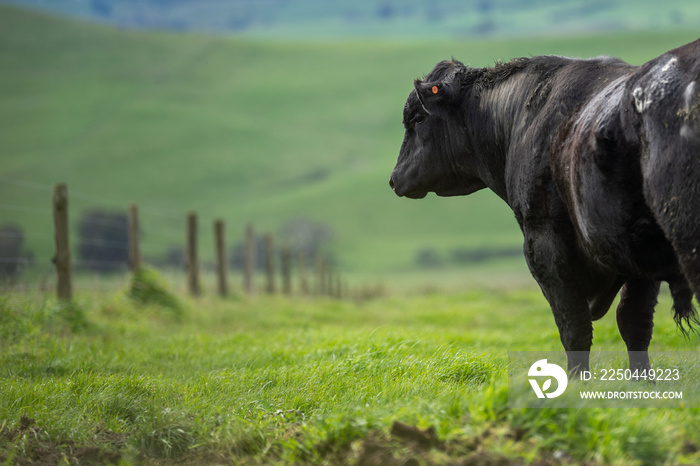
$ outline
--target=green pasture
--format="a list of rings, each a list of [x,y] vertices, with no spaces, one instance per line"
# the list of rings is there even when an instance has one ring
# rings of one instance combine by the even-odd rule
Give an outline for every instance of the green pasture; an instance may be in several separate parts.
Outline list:
[[[521,237],[510,210],[489,191],[466,198],[428,198],[418,202],[395,197],[387,184],[402,140],[402,107],[414,79],[428,72],[436,62],[453,56],[473,66],[487,66],[498,60],[537,54],[560,54],[576,56],[615,55],[638,64],[697,37],[694,31],[635,33],[582,37],[552,37],[517,40],[365,40],[314,42],[130,31],[70,21],[0,6],[0,223],[15,222],[25,229],[27,248],[34,252],[37,263],[48,267],[53,253],[53,236],[50,212],[51,186],[58,182],[68,182],[71,220],[74,225],[81,212],[93,207],[123,209],[130,201],[140,204],[144,254],[154,258],[172,245],[184,243],[184,215],[189,210],[200,212],[203,258],[211,257],[210,224],[215,217],[226,218],[231,244],[240,240],[245,223],[253,222],[258,230],[276,232],[286,221],[303,216],[332,227],[335,238],[328,248],[344,271],[378,275],[413,269],[417,251],[429,247],[446,256],[453,248],[512,247],[521,244]]]
[[[546,302],[534,287],[526,287],[439,293],[419,289],[364,301],[272,297],[179,299],[180,306],[138,303],[121,290],[108,293],[80,293],[73,305],[58,304],[49,294],[13,295],[0,298],[0,459],[3,464],[36,462],[234,464],[612,464],[627,465],[696,464],[699,460],[698,409],[508,409],[507,350],[559,350],[558,334]],[[652,350],[698,350],[697,336],[687,340],[675,329],[670,313],[670,299],[664,294],[657,315]],[[623,351],[613,312],[595,324],[594,349]]]

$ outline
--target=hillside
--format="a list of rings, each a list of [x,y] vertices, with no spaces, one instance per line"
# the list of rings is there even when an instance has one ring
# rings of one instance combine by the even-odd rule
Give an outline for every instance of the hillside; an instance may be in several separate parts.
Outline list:
[[[210,225],[215,216],[227,219],[231,245],[238,240],[246,222],[252,222],[261,230],[277,231],[286,221],[303,216],[333,228],[335,235],[330,247],[345,271],[381,273],[412,268],[417,251],[430,247],[446,258],[453,248],[510,247],[521,245],[520,234],[509,210],[489,191],[467,198],[428,198],[421,201],[398,199],[387,186],[402,138],[401,110],[414,78],[430,70],[434,62],[453,56],[478,67],[491,64],[494,60],[545,53],[585,56],[608,54],[639,63],[695,38],[692,33],[636,34],[579,38],[484,41],[379,42],[359,41],[330,42],[274,41],[118,30],[0,6],[0,154],[0,224],[12,221],[22,225],[39,264],[48,264],[53,250],[50,210],[50,185],[67,181],[71,195],[71,219],[74,223],[80,211],[95,206],[124,208],[129,201],[141,204],[145,255],[159,255],[170,245],[184,243],[184,212],[195,209],[201,214],[203,256],[209,254]]]
[[[667,30],[700,26],[700,3],[694,0],[676,0],[670,3],[651,0],[429,0],[341,0],[330,2],[323,0],[124,0],[117,2],[109,0],[0,0],[0,3],[10,3],[127,28],[209,32],[229,32],[266,37],[420,37],[519,36],[537,34],[584,33],[643,30]]]

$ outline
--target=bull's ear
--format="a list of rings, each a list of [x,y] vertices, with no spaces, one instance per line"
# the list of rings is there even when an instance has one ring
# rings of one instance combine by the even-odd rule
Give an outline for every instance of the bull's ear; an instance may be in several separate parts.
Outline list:
[[[443,114],[457,99],[457,93],[452,82],[426,82],[415,79],[414,87],[424,109],[431,114]]]

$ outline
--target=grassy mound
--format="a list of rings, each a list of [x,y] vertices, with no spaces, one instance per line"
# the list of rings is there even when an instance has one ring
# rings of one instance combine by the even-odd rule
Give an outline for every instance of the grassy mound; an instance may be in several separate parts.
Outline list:
[[[142,268],[133,274],[128,285],[127,294],[130,299],[135,303],[142,306],[148,306],[155,305],[172,311],[176,316],[180,317],[183,312],[183,307],[180,301],[169,291],[165,282],[155,270],[146,268]]]

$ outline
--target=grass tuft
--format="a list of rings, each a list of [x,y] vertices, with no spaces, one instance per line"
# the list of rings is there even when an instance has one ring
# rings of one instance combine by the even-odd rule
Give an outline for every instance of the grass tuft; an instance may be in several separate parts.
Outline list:
[[[142,268],[132,275],[128,286],[127,293],[128,297],[135,303],[142,306],[155,305],[171,311],[175,317],[181,317],[183,313],[183,307],[180,301],[168,290],[165,282],[155,270],[146,268]]]
[[[191,432],[189,426],[178,424],[171,424],[154,427],[152,430],[143,430],[136,436],[135,443],[144,454],[155,458],[174,459],[179,457],[188,452],[195,444],[195,437]]]
[[[494,374],[494,368],[492,364],[474,356],[470,355],[461,354],[454,357],[445,358],[440,367],[439,374],[440,379],[447,382],[480,386],[492,379]]]
[[[34,327],[29,319],[25,318],[22,312],[15,303],[10,300],[8,296],[0,297],[0,342],[10,343],[14,343],[30,334]]]
[[[50,311],[64,324],[73,332],[79,332],[89,329],[90,325],[83,307],[75,301],[58,301]]]

